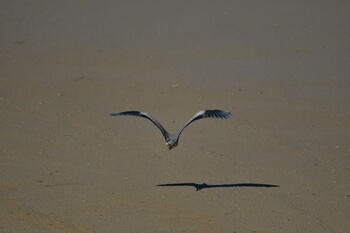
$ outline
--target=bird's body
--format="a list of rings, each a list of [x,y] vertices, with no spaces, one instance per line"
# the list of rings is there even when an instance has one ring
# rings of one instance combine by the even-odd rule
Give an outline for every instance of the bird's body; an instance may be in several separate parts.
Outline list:
[[[167,147],[168,147],[170,151],[172,149],[178,145],[179,138],[182,132],[188,125],[197,120],[205,118],[213,118],[228,119],[231,115],[231,113],[226,111],[220,110],[202,110],[195,114],[183,127],[179,132],[175,134],[171,134],[167,132],[163,126],[156,120],[147,113],[146,112],[134,111],[129,111],[117,113],[112,113],[109,115],[114,116],[136,116],[145,118],[151,121],[154,125],[158,127],[162,133],[165,139]]]

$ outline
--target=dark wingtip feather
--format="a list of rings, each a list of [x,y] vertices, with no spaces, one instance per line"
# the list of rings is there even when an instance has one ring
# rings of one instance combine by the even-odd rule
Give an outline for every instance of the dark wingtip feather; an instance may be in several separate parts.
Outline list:
[[[124,112],[114,113],[110,113],[110,116],[128,116],[126,115],[135,116],[140,116],[140,111],[126,111]]]
[[[206,110],[206,113],[209,115],[211,115],[217,118],[223,119],[227,119],[230,118],[231,114],[230,112],[221,110]]]
[[[232,116],[231,112],[225,111],[224,110],[223,117],[225,119],[227,119],[231,117]]]

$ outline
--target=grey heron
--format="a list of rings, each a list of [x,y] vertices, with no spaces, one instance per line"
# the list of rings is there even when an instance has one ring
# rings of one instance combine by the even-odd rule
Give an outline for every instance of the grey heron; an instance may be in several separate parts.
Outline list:
[[[128,111],[116,113],[111,113],[110,116],[133,116],[142,117],[147,119],[151,121],[154,125],[158,127],[165,138],[166,144],[169,149],[170,150],[174,148],[178,145],[179,137],[182,132],[188,125],[197,120],[205,118],[211,118],[228,119],[231,115],[231,113],[227,111],[219,110],[203,110],[198,112],[188,121],[185,124],[182,128],[178,133],[172,134],[168,133],[162,125],[155,119],[147,113],[146,112],[136,111]]]

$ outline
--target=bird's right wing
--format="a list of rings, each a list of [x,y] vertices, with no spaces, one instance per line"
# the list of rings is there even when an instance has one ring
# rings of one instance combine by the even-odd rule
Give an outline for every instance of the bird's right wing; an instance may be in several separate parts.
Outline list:
[[[156,126],[159,128],[165,138],[166,138],[170,135],[169,134],[165,129],[157,120],[152,117],[147,113],[146,112],[134,111],[124,111],[126,112],[115,113],[111,113],[110,116],[134,116],[141,117],[145,118],[149,120]]]
[[[228,119],[231,115],[231,113],[226,111],[220,110],[202,110],[197,113],[187,122],[186,123],[180,131],[178,135],[180,136],[180,135],[185,128],[190,124],[197,120],[205,118],[211,118]]]

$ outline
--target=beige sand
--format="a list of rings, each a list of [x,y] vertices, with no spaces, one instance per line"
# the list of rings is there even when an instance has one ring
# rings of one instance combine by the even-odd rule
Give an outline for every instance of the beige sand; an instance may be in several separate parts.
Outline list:
[[[171,1],[102,1],[34,1],[0,1],[0,128],[0,232],[265,232],[350,232],[350,140],[349,17],[349,4],[345,1],[294,3],[267,1]],[[108,113],[129,110],[144,110],[157,118],[169,131],[174,132],[199,109],[228,109],[234,116],[229,120],[203,120],[196,122],[184,131],[178,147],[169,152],[158,129],[146,120],[138,118],[110,118]],[[202,190],[196,191],[195,186],[203,183]],[[280,187],[259,187],[266,184]]]

